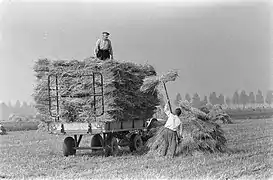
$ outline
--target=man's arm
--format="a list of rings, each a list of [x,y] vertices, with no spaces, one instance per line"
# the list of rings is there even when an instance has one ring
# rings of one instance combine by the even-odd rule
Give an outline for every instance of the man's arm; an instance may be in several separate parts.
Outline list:
[[[99,49],[100,39],[98,39],[95,46],[94,50],[94,54],[96,58],[97,56],[97,54]]]
[[[177,131],[177,135],[178,139],[177,138],[179,144],[180,142],[181,144],[182,136],[182,126],[181,128],[182,124],[180,124]]]
[[[177,134],[179,138],[181,135],[181,122],[177,129]]]
[[[110,39],[109,41],[109,50],[111,57],[112,60],[113,58],[113,50],[112,45]]]
[[[171,113],[172,112],[170,112],[168,103],[167,102],[164,108],[164,111],[168,117]]]

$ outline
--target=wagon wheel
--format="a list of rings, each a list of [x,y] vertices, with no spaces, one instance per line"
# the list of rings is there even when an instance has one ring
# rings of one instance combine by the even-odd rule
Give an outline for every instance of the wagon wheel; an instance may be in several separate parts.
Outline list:
[[[139,152],[143,147],[143,141],[140,135],[133,135],[131,138],[130,147],[129,145],[130,149],[131,152],[135,151]]]
[[[66,137],[64,140],[63,145],[63,152],[64,156],[74,155],[76,154],[75,143],[76,145],[74,138],[70,137]]]
[[[102,147],[103,145],[103,140],[101,136],[102,135],[97,134],[93,136],[91,140],[91,147]],[[95,152],[99,150],[93,149],[92,151]]]
[[[115,156],[117,155],[119,151],[117,139],[116,138],[112,136],[112,137],[109,138],[106,142],[105,152],[105,156],[111,156],[109,155]]]

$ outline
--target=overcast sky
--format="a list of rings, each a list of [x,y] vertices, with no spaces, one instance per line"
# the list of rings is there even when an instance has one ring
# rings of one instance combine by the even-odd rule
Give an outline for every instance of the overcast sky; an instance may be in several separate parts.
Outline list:
[[[99,38],[102,31],[109,31],[113,46],[115,59],[143,63],[147,62],[156,67],[159,74],[172,69],[179,69],[180,77],[176,82],[167,84],[172,98],[179,91],[183,96],[187,92],[192,94],[197,92],[202,96],[214,91],[226,95],[232,95],[235,90],[256,91],[260,88],[264,92],[270,88],[270,78],[273,74],[270,70],[271,63],[270,36],[270,10],[269,1],[216,1],[210,2],[202,0],[196,0],[189,4],[184,1],[169,3],[165,2],[157,3],[153,2],[147,3],[111,3],[77,2],[33,2],[5,1],[0,4],[0,100],[7,102],[11,100],[31,101],[31,96],[33,89],[34,78],[32,70],[33,62],[39,58],[66,59],[76,59],[81,60],[92,55],[95,42]]]

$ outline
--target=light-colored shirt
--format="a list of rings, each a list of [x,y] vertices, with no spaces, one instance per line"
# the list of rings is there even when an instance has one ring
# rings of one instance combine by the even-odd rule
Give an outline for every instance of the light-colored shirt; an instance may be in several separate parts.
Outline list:
[[[179,125],[180,127],[181,122],[180,118],[176,115],[172,114],[168,108],[168,106],[166,103],[164,110],[164,111],[168,117],[168,119],[166,123],[165,122],[165,127],[169,129],[177,132],[179,129]]]
[[[98,39],[96,43],[96,45],[94,51],[95,55],[98,51],[99,50],[109,50],[111,56],[112,55],[113,57],[113,53],[111,41],[108,39],[102,40],[104,39]]]

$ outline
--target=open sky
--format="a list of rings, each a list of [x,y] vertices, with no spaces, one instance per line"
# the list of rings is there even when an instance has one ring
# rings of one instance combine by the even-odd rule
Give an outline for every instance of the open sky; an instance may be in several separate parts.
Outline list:
[[[197,92],[202,96],[214,91],[226,95],[232,95],[235,90],[241,90],[252,91],[273,89],[272,83],[273,77],[271,58],[271,34],[270,12],[271,8],[269,0],[251,1],[220,1],[193,0],[190,4],[189,1],[173,1],[169,2],[161,0],[145,2],[109,2],[103,1],[99,3],[94,1],[60,1],[56,2],[50,1],[29,2],[21,1],[2,1],[0,5],[0,100],[5,102],[18,100],[30,102],[35,80],[32,70],[33,62],[39,58],[64,59],[76,59],[81,60],[92,55],[94,46],[102,31],[109,31],[113,46],[115,59],[143,63],[147,62],[155,67],[159,74],[166,72],[171,69],[178,69],[180,76],[177,81],[168,84],[168,90],[173,98],[178,91],[183,95],[187,92],[192,94]]]

